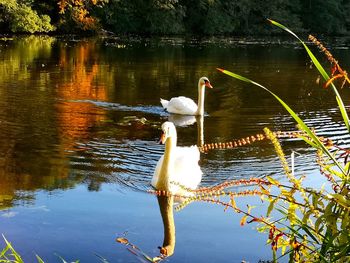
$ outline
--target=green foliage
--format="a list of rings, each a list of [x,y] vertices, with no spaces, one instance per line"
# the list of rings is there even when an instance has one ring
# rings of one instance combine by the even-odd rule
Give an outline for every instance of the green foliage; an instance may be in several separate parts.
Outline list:
[[[308,26],[312,32],[330,34],[342,34],[346,33],[346,25],[348,26],[350,25],[343,22],[348,16],[349,12],[348,1],[344,0],[311,0],[307,1],[301,1],[302,11],[302,16],[303,24]],[[312,12],[312,16],[310,15]]]
[[[103,13],[101,15],[102,22],[108,30],[111,30],[117,33],[127,33],[150,34],[178,34],[184,32],[183,20],[184,14],[184,10],[182,6],[178,4],[178,0],[160,0],[156,1],[144,0],[131,1],[123,0],[118,1],[110,1],[110,3],[104,7]]]
[[[140,0],[133,1],[120,0],[110,0],[108,5],[103,6],[103,11],[97,13],[105,29],[113,31],[117,33],[176,34],[180,33],[208,35],[229,34],[238,34],[242,35],[251,34],[268,34],[272,32],[266,25],[266,18],[273,17],[283,23],[287,23],[293,28],[300,31],[310,30],[330,34],[338,34],[349,33],[350,27],[349,15],[350,5],[347,0],[311,0],[307,1],[297,0],[243,0],[239,1],[225,0]]]
[[[300,32],[307,31],[317,32],[331,35],[350,34],[350,4],[348,0],[268,0],[264,1],[258,0],[139,0],[132,1],[124,0],[49,0],[45,1],[33,0],[0,0],[0,30],[14,32],[48,32],[54,30],[53,23],[59,32],[75,33],[88,32],[96,33],[103,29],[117,33],[128,34],[154,34],[158,35],[181,34],[210,35],[228,35],[271,34],[279,31],[269,29],[266,25],[266,18],[273,17]]]
[[[40,32],[49,32],[55,29],[51,24],[51,18],[47,15],[40,15],[24,2],[23,3],[16,0],[0,0],[0,26],[3,30],[7,30],[11,32],[31,33]]]
[[[297,137],[302,139],[311,146],[317,150],[317,162],[320,166],[321,174],[325,175],[329,184],[325,188],[317,189],[303,186],[303,177],[297,178],[290,172],[282,149],[274,133],[265,130],[266,135],[272,142],[280,159],[287,178],[287,183],[282,184],[279,180],[268,178],[271,185],[269,190],[261,186],[262,192],[261,198],[270,202],[267,211],[267,216],[271,216],[272,212],[279,213],[281,218],[273,221],[268,218],[255,218],[250,212],[246,213],[262,225],[260,231],[269,232],[269,241],[274,252],[274,260],[276,260],[276,250],[281,247],[282,255],[289,253],[290,262],[348,262],[350,258],[350,190],[349,170],[350,164],[347,160],[343,161],[343,157],[349,155],[348,150],[335,145],[329,140],[317,136],[282,99],[260,84],[237,74],[219,68],[222,73],[257,86],[269,92],[289,113],[299,125],[300,133]],[[293,32],[284,26],[274,21],[269,22],[291,34],[298,39],[305,49],[318,70],[327,82],[330,78],[315,56],[302,40]],[[341,98],[335,86],[331,83],[332,88],[346,127],[349,131],[349,119]],[[332,56],[329,52],[326,56]]]

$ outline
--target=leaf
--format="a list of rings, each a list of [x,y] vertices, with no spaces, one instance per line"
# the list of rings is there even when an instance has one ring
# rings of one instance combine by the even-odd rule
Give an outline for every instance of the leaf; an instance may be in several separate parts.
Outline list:
[[[40,258],[37,254],[36,256],[37,260],[39,263],[44,263],[44,262],[41,258],[41,256]]]
[[[129,245],[129,243],[128,239],[127,239],[123,237],[120,237],[116,239],[116,242],[127,245],[128,243]]]
[[[316,193],[313,192],[311,195],[312,195],[312,203],[313,207],[317,207],[318,201],[319,200],[321,196],[316,194]]]
[[[247,216],[246,214],[245,217],[244,215],[240,221],[240,225],[243,226],[246,224]]]
[[[266,216],[268,217],[274,208],[274,206],[277,200],[277,198],[276,198],[271,201],[270,202],[270,203],[267,210]]]
[[[250,214],[251,213],[251,209],[255,208],[255,206],[253,206],[247,205],[248,208],[247,213]]]
[[[317,237],[310,232],[313,231],[309,226],[305,224],[306,225],[301,225],[302,228],[308,235],[310,237],[318,244],[320,244],[319,240],[316,238]]]
[[[284,255],[287,247],[288,246],[284,245],[281,247],[281,254]]]
[[[259,185],[260,190],[263,195],[261,196],[262,198],[263,196],[264,195],[269,196],[270,195],[270,191],[265,188],[261,185]]]
[[[291,202],[288,209],[288,218],[290,222],[291,227],[292,226],[297,224],[296,220],[296,216],[295,212],[296,212],[297,205],[295,205],[295,204]]]
[[[337,203],[338,204],[344,207],[345,208],[349,209],[350,207],[350,200],[346,199],[344,195],[340,194],[330,194],[329,196],[334,199]]]
[[[308,212],[304,212],[304,215],[302,221],[303,224],[307,224],[308,220],[309,220],[310,216],[312,213],[312,211],[310,210],[306,211]]]
[[[279,186],[280,184],[278,181],[269,176],[266,176],[266,179],[273,185]]]

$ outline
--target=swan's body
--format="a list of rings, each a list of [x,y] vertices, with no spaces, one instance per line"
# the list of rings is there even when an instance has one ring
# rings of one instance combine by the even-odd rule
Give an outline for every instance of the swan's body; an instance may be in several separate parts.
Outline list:
[[[161,139],[162,143],[165,143],[165,151],[163,155],[159,160],[155,169],[151,184],[158,190],[170,191],[173,194],[181,192],[185,188],[196,189],[201,180],[202,176],[202,172],[198,163],[200,158],[200,154],[197,146],[185,147],[177,147],[177,136],[174,124],[170,122],[165,122],[162,126],[163,135]]]
[[[212,87],[208,78],[207,77],[203,77],[199,79],[198,86],[198,105],[191,99],[183,96],[171,98],[168,102],[168,100],[160,99],[160,101],[164,109],[171,113],[186,115],[203,115],[204,113],[204,107],[205,87],[213,88]]]

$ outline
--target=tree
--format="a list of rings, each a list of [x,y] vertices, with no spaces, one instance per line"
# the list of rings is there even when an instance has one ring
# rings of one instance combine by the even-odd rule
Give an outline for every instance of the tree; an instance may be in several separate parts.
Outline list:
[[[36,11],[32,9],[30,5],[24,1],[21,2],[16,0],[0,0],[0,27],[2,31],[19,32],[29,33],[42,32],[49,32],[55,29],[51,24],[51,18],[47,15],[39,15]]]
[[[139,34],[177,34],[182,33],[185,31],[183,23],[184,10],[178,0],[137,0],[133,1],[123,0],[111,0],[108,5],[105,6],[102,14],[101,15],[104,26],[108,29],[116,33]]]
[[[310,0],[302,2],[302,20],[305,27],[309,29],[314,33],[319,33],[332,34],[332,35],[345,33],[346,29],[346,20],[349,16],[349,14],[344,7],[348,1],[336,0]]]
[[[107,0],[58,0],[57,5],[58,3],[59,11],[61,18],[59,24],[60,28],[65,31],[70,31],[73,29],[84,31],[93,31],[97,30],[100,26],[99,25],[99,19],[91,15],[92,9],[95,7],[101,7],[109,1]]]

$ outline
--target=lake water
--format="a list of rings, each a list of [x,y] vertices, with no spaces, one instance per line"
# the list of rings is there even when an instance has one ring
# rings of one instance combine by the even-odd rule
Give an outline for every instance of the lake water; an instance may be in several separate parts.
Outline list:
[[[274,131],[295,131],[295,123],[282,107],[265,91],[231,78],[216,71],[217,67],[228,69],[265,85],[287,102],[305,121],[322,135],[329,136],[343,146],[348,144],[347,132],[343,126],[333,93],[316,82],[318,74],[302,48],[290,38],[262,40],[243,39],[209,40],[200,41],[164,38],[152,41],[135,39],[127,41],[115,38],[85,39],[42,37],[0,38],[0,232],[11,242],[26,262],[33,262],[37,253],[47,262],[60,262],[60,256],[69,261],[79,259],[83,262],[101,262],[101,256],[110,262],[139,262],[140,258],[130,253],[124,245],[116,242],[116,238],[124,236],[151,257],[159,255],[159,247],[163,242],[163,226],[157,198],[148,192],[155,166],[165,147],[158,144],[161,123],[171,118],[160,106],[159,99],[180,95],[197,99],[197,81],[202,76],[208,76],[214,88],[206,91],[205,109],[206,113],[202,126],[197,123],[177,128],[179,145],[196,145],[200,139],[207,143],[227,141],[261,133],[265,126]],[[242,216],[217,205],[197,202],[175,213],[176,237],[175,254],[166,260],[173,262],[252,262],[271,259],[270,247],[266,243],[267,236],[256,232],[254,223],[241,227],[239,223]],[[271,143],[264,141],[229,150],[215,150],[201,156],[200,164],[204,174],[201,186],[211,186],[230,180],[271,175],[283,179],[283,171]],[[314,152],[301,141],[286,139],[281,141],[287,156],[296,151],[295,167],[297,174],[306,174],[310,183],[314,184],[323,181],[314,162]],[[350,67],[349,42],[336,40],[328,43],[333,54],[345,69]],[[257,216],[264,215],[264,204],[256,197],[237,199],[239,207],[245,208],[247,204],[255,204]],[[346,104],[350,90],[342,89]],[[198,139],[198,129],[202,129],[203,137]],[[319,54],[326,67],[328,62]]]

